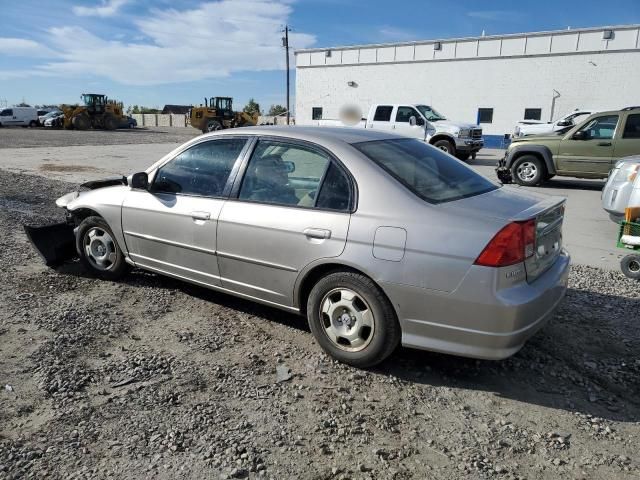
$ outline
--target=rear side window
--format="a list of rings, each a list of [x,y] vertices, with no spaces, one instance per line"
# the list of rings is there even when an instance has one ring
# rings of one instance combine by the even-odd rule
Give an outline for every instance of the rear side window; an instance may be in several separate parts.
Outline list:
[[[623,138],[636,139],[640,139],[640,114],[633,114],[628,116],[624,130]]]
[[[351,187],[350,181],[344,172],[333,163],[331,163],[326,174],[322,185],[320,189],[316,203],[316,208],[345,211],[350,209]]]
[[[393,108],[393,106],[378,106],[376,109],[374,116],[374,121],[390,121]]]
[[[0,116],[12,116],[13,114],[13,110],[11,109],[5,109],[1,111],[0,112]]]
[[[357,143],[352,145],[377,164],[412,192],[424,200],[431,203],[442,203],[481,194],[499,188],[497,186],[465,165],[437,149],[415,139],[391,139]]]
[[[234,165],[247,140],[243,138],[229,138],[209,141],[195,145],[180,154],[159,169],[155,177],[151,191],[158,192],[213,197],[218,197],[223,195],[224,188]]]

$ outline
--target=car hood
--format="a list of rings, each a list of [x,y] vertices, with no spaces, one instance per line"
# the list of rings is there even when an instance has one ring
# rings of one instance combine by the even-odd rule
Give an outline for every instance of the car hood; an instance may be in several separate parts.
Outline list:
[[[450,120],[438,120],[440,121],[431,122],[429,122],[435,125],[446,127],[461,128],[478,128],[478,125],[470,123],[454,121]]]
[[[533,135],[531,136],[516,138],[512,139],[511,144],[535,143],[539,143],[544,142],[544,143],[553,142],[559,142],[561,139],[561,137],[557,135]]]
[[[450,210],[452,215],[480,217],[497,220],[506,223],[510,221],[525,220],[531,218],[545,210],[564,201],[563,197],[544,195],[514,187],[503,187],[478,195],[443,204],[443,208]]]

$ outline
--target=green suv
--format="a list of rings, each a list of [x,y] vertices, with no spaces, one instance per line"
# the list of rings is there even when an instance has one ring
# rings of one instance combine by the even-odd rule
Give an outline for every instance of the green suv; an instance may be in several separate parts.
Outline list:
[[[537,185],[557,175],[595,179],[606,178],[609,172],[619,158],[640,153],[640,107],[630,107],[617,111],[601,112],[593,114],[580,124],[559,135],[545,136],[531,136],[513,139],[504,157],[498,164],[496,171],[500,180],[505,184],[514,181],[520,185],[529,186]]]

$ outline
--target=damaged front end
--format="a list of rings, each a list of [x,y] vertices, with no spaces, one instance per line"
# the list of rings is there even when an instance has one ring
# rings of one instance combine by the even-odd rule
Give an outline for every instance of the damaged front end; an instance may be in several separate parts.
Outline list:
[[[506,161],[503,157],[503,159],[499,160],[495,170],[497,176],[499,180],[502,184],[509,184],[513,183],[513,179],[511,171],[506,165]]]
[[[75,230],[76,226],[74,217],[67,212],[67,221],[43,226],[22,225],[30,242],[44,260],[46,266],[51,267],[58,266],[79,256],[76,247]],[[115,177],[107,179],[87,182],[80,185],[80,189],[91,190],[120,185],[127,185],[127,177]],[[61,208],[66,208],[69,203],[77,199],[83,193],[79,191],[74,191],[64,195],[56,200],[56,205]]]

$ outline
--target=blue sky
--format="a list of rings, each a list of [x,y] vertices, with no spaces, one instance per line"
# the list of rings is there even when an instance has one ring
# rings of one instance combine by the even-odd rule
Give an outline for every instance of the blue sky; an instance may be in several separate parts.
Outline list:
[[[454,2],[438,0],[367,1],[347,0],[70,0],[0,0],[0,104],[5,101],[10,105],[24,100],[31,104],[76,102],[82,92],[104,93],[130,104],[162,107],[165,103],[198,104],[204,96],[233,96],[238,107],[254,96],[264,109],[275,103],[284,103],[284,54],[281,47],[281,28],[286,22],[294,27],[290,42],[293,48],[316,47],[440,38],[496,34],[622,24],[640,23],[640,0],[615,0],[608,2],[585,0],[486,1],[458,0]]]

